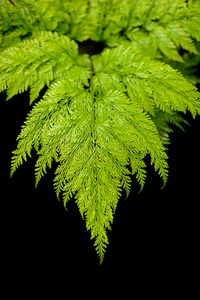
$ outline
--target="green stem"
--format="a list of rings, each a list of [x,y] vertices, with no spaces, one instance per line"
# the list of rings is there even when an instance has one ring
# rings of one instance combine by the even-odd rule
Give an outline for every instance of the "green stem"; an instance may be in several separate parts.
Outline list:
[[[93,74],[94,74],[92,61],[91,60],[90,67],[90,87],[91,101],[91,105],[92,121],[92,128],[91,132],[93,143],[94,148],[96,143],[95,138],[94,128],[95,122],[95,115],[94,98],[93,81]]]

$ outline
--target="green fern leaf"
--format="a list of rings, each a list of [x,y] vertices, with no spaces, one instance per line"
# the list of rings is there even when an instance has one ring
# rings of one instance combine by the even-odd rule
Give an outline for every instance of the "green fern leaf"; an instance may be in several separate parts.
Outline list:
[[[183,58],[180,56],[179,51],[180,46],[184,49],[191,52],[198,53],[192,38],[200,39],[200,30],[199,32],[200,24],[200,6],[199,2],[190,2],[186,5],[185,1],[163,0],[157,0],[153,1],[145,0],[140,0],[138,1],[134,1],[134,6],[130,23],[129,21],[129,26],[126,30],[126,35],[131,42],[132,46],[146,54],[156,57],[159,57],[158,49],[163,54],[173,60],[183,62]]]
[[[106,246],[108,242],[106,232],[113,220],[113,216],[123,187],[128,194],[130,190],[130,173],[135,174],[138,181],[143,188],[146,175],[144,157],[149,154],[153,165],[165,184],[168,176],[167,156],[159,135],[159,131],[149,115],[144,110],[149,106],[145,103],[151,103],[150,111],[155,113],[157,108],[166,113],[172,109],[182,111],[189,109],[194,115],[200,111],[200,106],[197,100],[198,94],[195,88],[189,83],[177,72],[168,66],[145,58],[145,65],[140,55],[122,47],[106,50],[99,56],[92,56],[90,71],[90,83],[88,88],[76,80],[67,81],[61,80],[51,86],[41,101],[34,106],[18,138],[18,148],[13,152],[12,167],[12,174],[27,156],[31,154],[31,149],[35,148],[39,155],[36,165],[36,186],[46,172],[46,168],[51,166],[52,160],[56,160],[59,164],[56,171],[54,184],[57,196],[62,193],[65,207],[69,199],[74,196],[81,214],[85,218],[87,229],[91,231],[91,238],[95,238],[95,246],[101,262],[104,255]],[[137,83],[141,81],[140,88],[144,90],[138,97]],[[177,90],[174,89],[174,85],[178,85]],[[128,164],[131,168],[131,173],[128,168]]]
[[[129,195],[131,187],[131,175],[135,176],[142,189],[146,178],[146,170],[145,159],[147,155],[165,185],[168,177],[168,169],[166,149],[164,145],[169,143],[170,123],[182,128],[182,123],[186,123],[180,114],[189,110],[194,118],[200,111],[200,97],[196,87],[186,80],[179,72],[168,65],[143,54],[153,49],[153,57],[164,55],[173,60],[183,61],[178,51],[180,47],[193,53],[197,53],[193,38],[200,39],[198,14],[194,11],[200,7],[198,1],[170,0],[140,1],[113,1],[99,0],[89,1],[79,0],[80,10],[77,10],[77,4],[72,1],[38,0],[34,2],[15,0],[9,3],[4,1],[0,1],[0,9],[3,13],[0,19],[0,28],[3,28],[2,20],[6,19],[5,34],[0,35],[3,40],[3,50],[0,55],[0,92],[7,89],[7,99],[30,89],[30,103],[38,98],[42,89],[46,86],[48,90],[39,102],[34,105],[26,120],[18,137],[17,149],[13,151],[11,166],[11,176],[19,166],[31,156],[33,149],[38,155],[35,167],[36,186],[55,160],[58,165],[55,173],[54,186],[58,199],[61,193],[65,208],[69,199],[74,198],[81,215],[85,219],[86,227],[91,233],[91,239],[95,239],[94,246],[102,263],[108,242],[107,231],[111,229],[114,214],[123,189]],[[108,48],[98,55],[79,54],[78,44],[74,41],[83,41],[88,39],[103,42]],[[10,37],[11,26],[16,26],[17,30],[12,47],[8,47],[5,36]],[[27,22],[22,25],[24,18]]]
[[[78,57],[78,47],[76,43],[65,36],[60,36],[56,33],[46,32],[41,32],[37,39],[30,40],[26,40],[20,43],[16,47],[10,48],[1,53],[0,58],[0,70],[1,68],[0,77],[1,78],[0,85],[0,91],[1,91],[7,88],[8,92],[7,100],[14,96],[16,94],[24,92],[30,87],[30,104],[39,96],[39,93],[45,85],[49,86],[51,82],[56,81],[64,76],[68,77],[72,74],[69,72],[73,72],[73,78],[79,79],[81,75],[86,82],[87,72],[84,74],[85,69],[77,63]],[[76,74],[74,69],[74,68],[76,68]]]

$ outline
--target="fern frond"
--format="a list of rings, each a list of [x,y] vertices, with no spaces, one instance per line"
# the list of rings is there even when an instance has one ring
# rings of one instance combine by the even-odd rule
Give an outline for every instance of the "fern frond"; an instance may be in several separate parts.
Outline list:
[[[0,36],[2,36],[2,40],[0,44],[0,51],[2,51],[9,47],[14,46],[21,41],[21,40],[30,36],[33,30],[35,22],[37,16],[36,12],[34,8],[34,2],[27,0],[15,0],[11,1],[7,0],[0,0]]]
[[[135,102],[143,109],[147,112],[152,113],[156,107],[167,112],[174,111],[181,111],[185,113],[187,109],[190,111],[194,118],[200,111],[200,106],[199,94],[196,87],[187,81],[180,73],[164,63],[152,60],[148,57],[144,57],[139,52],[134,52],[131,48],[127,48],[123,46],[120,46],[112,50],[108,49],[105,50],[100,57],[98,56],[94,57],[95,69],[99,83],[99,88],[105,89],[105,81],[100,81],[99,79],[99,75],[105,74],[110,77],[111,85],[116,86],[116,83],[121,86],[121,90],[126,90],[130,98]],[[112,73],[115,77],[110,76]]]
[[[39,36],[35,39],[27,40],[21,42],[16,47],[10,48],[1,53],[0,58],[0,70],[1,68],[0,77],[0,92],[8,88],[8,95],[7,100],[14,96],[15,94],[25,92],[30,86],[30,102],[32,103],[39,95],[39,93],[45,85],[49,86],[51,82],[63,78],[69,78],[70,74],[70,68],[73,73],[73,78],[78,80],[81,76],[85,82],[88,76],[87,69],[77,63],[78,57],[78,47],[76,43],[65,36],[61,36],[56,33],[46,32],[41,32]],[[76,68],[76,74],[75,76],[74,68]]]
[[[71,39],[78,41],[83,41],[89,39],[89,31],[91,23],[89,22],[88,13],[89,5],[88,1],[83,0],[73,1],[51,0],[37,0],[33,2],[38,15],[37,22],[37,26],[40,30],[55,31],[59,32],[61,34],[65,34]]]
[[[167,154],[163,145],[159,126],[156,122],[156,113],[159,109],[167,121],[172,121],[179,124],[181,120],[170,115],[171,110],[182,111],[190,110],[193,115],[200,112],[199,95],[195,88],[184,79],[182,75],[165,64],[145,58],[142,59],[140,54],[134,52],[129,48],[125,50],[124,46],[106,50],[100,55],[92,57],[90,69],[85,68],[90,80],[87,87],[82,82],[75,80],[61,80],[52,85],[39,103],[35,105],[28,117],[18,138],[18,148],[13,152],[12,169],[12,174],[26,157],[31,155],[31,149],[35,148],[39,155],[36,165],[36,185],[46,172],[46,168],[51,166],[52,160],[56,160],[59,164],[55,173],[54,186],[58,197],[62,192],[65,207],[70,198],[74,196],[82,216],[86,221],[86,226],[91,232],[91,238],[95,238],[95,247],[102,262],[107,242],[106,230],[110,228],[115,210],[123,188],[130,193],[130,175],[134,173],[142,188],[145,181],[146,173],[144,159],[148,153],[151,158],[151,162],[165,184],[168,176]],[[138,94],[137,83],[142,92]]]
[[[184,63],[174,62],[170,62],[170,64],[174,69],[178,69],[188,81],[190,81],[192,84],[197,85],[199,82],[200,84],[200,79],[198,75],[198,68],[200,64],[200,54],[197,54],[189,53],[185,52],[183,55]],[[199,52],[200,53],[200,42],[196,42],[195,45],[196,47]]]
[[[110,47],[117,46],[121,44],[125,44],[139,50],[146,55],[150,55],[154,57],[159,57],[159,52],[173,60],[183,62],[183,60],[179,53],[180,47],[194,53],[198,53],[192,38],[199,40],[200,38],[200,5],[198,1],[189,3],[187,4],[185,0],[180,1],[178,0],[159,0],[151,1],[147,0],[129,1],[114,1],[92,1],[91,8],[91,18],[96,19],[96,25],[94,21],[93,24],[94,31],[91,36],[95,40],[105,40]],[[100,7],[100,2],[101,2],[101,10]]]
[[[168,177],[168,169],[166,149],[164,145],[169,143],[168,135],[172,130],[169,124],[174,124],[183,130],[182,123],[186,123],[180,113],[185,113],[188,109],[194,118],[200,111],[200,97],[196,87],[186,80],[181,73],[164,63],[150,57],[165,57],[178,61],[183,61],[178,51],[182,48],[195,54],[198,52],[193,39],[200,40],[199,1],[169,0],[133,0],[96,0],[92,1],[78,0],[81,9],[77,9],[77,1],[47,0],[16,0],[10,1],[0,0],[0,33],[0,37],[3,41],[0,56],[0,92],[7,89],[7,99],[30,88],[30,103],[34,101],[45,86],[49,87],[44,96],[33,107],[26,120],[18,137],[17,149],[13,151],[11,166],[11,176],[35,149],[38,155],[35,167],[36,186],[55,160],[58,164],[55,174],[54,186],[58,199],[62,193],[63,204],[67,209],[67,202],[73,197],[86,224],[86,228],[91,231],[91,239],[95,239],[94,245],[102,263],[108,242],[107,231],[111,229],[114,214],[123,189],[129,195],[131,187],[131,175],[135,176],[142,189],[146,178],[145,156],[149,155],[152,164],[165,185]],[[97,55],[79,54],[78,43],[88,40],[101,41],[107,48]],[[15,28],[13,35],[14,40],[11,48],[8,42],[11,36],[11,28]],[[145,53],[151,53],[148,57]]]
[[[29,30],[32,22],[33,24],[35,14],[34,5],[32,1],[26,0],[11,0],[13,1],[7,0],[1,0],[0,3],[1,19],[2,19],[6,22],[10,21],[9,23],[16,26],[19,25],[23,26],[25,28],[26,26]]]
[[[31,151],[34,147],[38,152],[39,150],[39,144],[46,145],[47,138],[46,133],[51,131],[51,128],[54,123],[58,119],[63,115],[69,115],[68,107],[68,103],[70,99],[70,90],[72,90],[73,84],[67,83],[63,80],[64,81],[59,81],[51,86],[50,88],[39,103],[37,103],[29,114],[25,123],[22,128],[21,132],[18,137],[18,145],[17,149],[13,153],[14,155],[12,160],[11,175],[15,172],[18,167],[22,162],[22,161],[27,159],[27,154],[31,157]],[[36,165],[37,169],[36,183],[38,183],[43,174],[43,171],[46,170],[46,165],[55,157],[56,153],[54,146],[53,142],[51,141],[51,146],[45,153],[45,159],[41,157],[40,158]],[[75,95],[80,92],[76,85],[74,86],[75,90],[71,91],[72,94]],[[57,139],[61,138],[57,134]],[[40,151],[42,154],[43,147]]]
[[[179,128],[183,131],[185,131],[183,125],[182,127],[182,123],[188,125],[190,124],[185,120],[183,116],[176,112],[167,113],[159,110],[157,110],[154,112],[154,116],[152,116],[152,118],[158,129],[169,133],[173,131],[172,130],[169,125],[170,124],[174,125]]]

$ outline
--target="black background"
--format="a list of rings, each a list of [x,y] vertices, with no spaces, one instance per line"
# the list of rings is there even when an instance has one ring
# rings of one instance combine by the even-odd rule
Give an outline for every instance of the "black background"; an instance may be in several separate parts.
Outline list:
[[[197,266],[199,231],[199,175],[200,165],[199,150],[200,146],[199,141],[200,117],[193,120],[189,113],[186,118],[192,126],[185,126],[187,132],[185,133],[176,128],[171,136],[171,144],[168,151],[170,172],[167,184],[162,190],[162,181],[154,171],[152,167],[148,167],[148,175],[145,186],[142,192],[138,193],[139,187],[134,178],[131,193],[127,200],[122,196],[119,202],[112,227],[112,231],[108,232],[109,243],[103,264],[99,265],[99,260],[93,246],[94,241],[90,239],[90,233],[86,231],[85,225],[73,200],[68,203],[68,212],[64,208],[62,202],[57,200],[52,183],[55,165],[43,179],[35,190],[34,167],[36,155],[21,166],[11,179],[9,175],[10,167],[11,152],[16,146],[16,138],[30,108],[27,93],[16,97],[6,102],[1,95],[0,105],[1,123],[1,174],[1,203],[7,208],[2,210],[3,230],[5,257],[8,267],[5,276],[23,277],[23,281],[28,285],[30,274],[37,273],[36,281],[46,278],[57,278],[67,280],[68,276],[75,282],[80,275],[83,279],[90,274],[94,279],[97,274],[101,274],[105,285],[114,275],[120,278],[137,278],[138,281],[144,277],[162,281],[163,276],[167,276],[167,283],[176,285],[178,278],[191,278]],[[197,280],[194,275],[193,284]]]

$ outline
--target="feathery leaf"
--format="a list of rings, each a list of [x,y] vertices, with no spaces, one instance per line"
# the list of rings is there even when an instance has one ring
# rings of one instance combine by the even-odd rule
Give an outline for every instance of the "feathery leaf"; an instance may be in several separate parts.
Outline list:
[[[198,56],[198,51],[194,39],[200,41],[200,10],[199,1],[171,0],[133,0],[98,0],[90,1],[80,0],[74,1],[50,0],[0,0],[0,39],[2,43],[0,49],[0,92],[7,90],[7,99],[30,89],[30,104],[38,98],[42,89],[47,86],[47,92],[33,107],[26,120],[18,137],[17,149],[13,151],[11,166],[11,176],[35,148],[38,155],[35,167],[36,187],[54,160],[58,165],[55,173],[54,186],[58,199],[61,193],[65,208],[70,198],[74,198],[94,242],[97,253],[102,263],[108,242],[107,231],[111,229],[114,214],[123,189],[129,195],[131,188],[131,175],[135,175],[142,189],[146,178],[145,156],[149,155],[152,164],[166,185],[168,175],[168,168],[165,144],[169,144],[170,123],[182,128],[182,123],[187,123],[180,113],[185,113],[188,109],[194,118],[200,111],[200,97],[196,87],[184,78],[182,74],[169,65],[158,60],[163,58],[183,62],[183,58],[178,51],[182,48]],[[79,53],[78,43],[89,40],[91,42],[100,41],[105,49],[99,54],[93,55],[89,52],[84,54]]]

